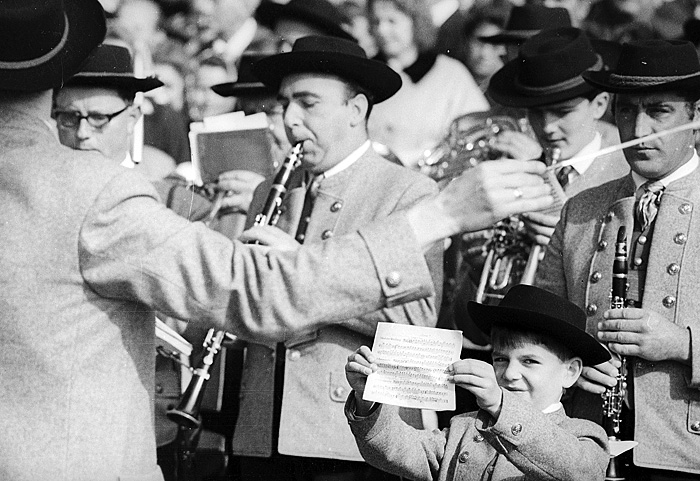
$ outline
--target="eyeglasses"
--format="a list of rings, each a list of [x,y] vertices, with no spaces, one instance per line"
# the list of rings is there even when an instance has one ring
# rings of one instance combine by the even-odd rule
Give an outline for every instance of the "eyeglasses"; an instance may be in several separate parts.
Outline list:
[[[92,128],[99,129],[105,127],[110,121],[124,112],[130,107],[128,105],[120,111],[109,114],[91,112],[86,115],[83,115],[78,112],[72,111],[54,111],[54,116],[58,125],[64,128],[69,128],[74,129],[79,127],[81,120],[85,119]]]

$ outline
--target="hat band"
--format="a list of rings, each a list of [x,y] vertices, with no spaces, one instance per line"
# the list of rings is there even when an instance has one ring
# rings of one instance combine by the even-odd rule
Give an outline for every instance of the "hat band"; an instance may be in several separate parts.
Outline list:
[[[47,53],[37,58],[24,61],[12,62],[0,61],[0,68],[10,70],[17,70],[31,68],[43,64],[47,62],[61,52],[67,42],[69,30],[69,22],[66,14],[64,11],[64,31],[62,37],[57,45]]]
[[[559,93],[578,87],[586,83],[580,74],[572,78],[555,84],[539,87],[528,86],[521,83],[518,75],[514,80],[514,86],[519,92],[528,95],[538,96],[549,95]],[[597,54],[597,60],[595,64],[586,70],[601,70],[603,66],[603,62],[601,56]]]
[[[655,86],[699,76],[700,72],[690,74],[675,76],[665,76],[661,77],[657,76],[629,76],[611,73],[609,77],[609,81],[612,86],[633,86],[631,87],[639,86],[643,87],[648,86]]]

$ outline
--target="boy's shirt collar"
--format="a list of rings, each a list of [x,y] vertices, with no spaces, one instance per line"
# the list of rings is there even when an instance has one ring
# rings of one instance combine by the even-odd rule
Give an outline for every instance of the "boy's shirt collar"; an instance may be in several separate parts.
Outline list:
[[[544,414],[548,414],[553,413],[559,410],[559,409],[563,409],[563,406],[561,402],[557,402],[549,406],[542,411]]]

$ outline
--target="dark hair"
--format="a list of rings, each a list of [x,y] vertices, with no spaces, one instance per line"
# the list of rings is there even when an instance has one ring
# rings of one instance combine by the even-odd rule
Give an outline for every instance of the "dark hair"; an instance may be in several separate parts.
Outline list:
[[[437,38],[437,28],[434,26],[428,5],[424,0],[368,0],[366,6],[371,25],[372,23],[372,11],[373,5],[380,1],[385,1],[391,3],[398,10],[410,17],[413,23],[413,31],[414,41],[420,53],[430,51],[434,48]]]
[[[366,111],[365,119],[368,119],[373,108],[374,102],[374,95],[367,89],[361,86],[355,82],[345,79],[342,80],[345,82],[346,88],[346,99],[348,100],[354,97],[359,94],[363,95],[367,98],[368,104],[367,113]]]
[[[477,7],[473,9],[469,13],[469,19],[464,24],[462,31],[464,38],[468,39],[473,36],[476,30],[483,25],[494,25],[504,29],[507,19],[507,13],[508,12]]]
[[[496,324],[491,328],[491,342],[495,350],[506,348],[516,348],[521,347],[526,344],[536,344],[544,347],[558,357],[562,362],[566,362],[577,356],[567,347],[549,335],[536,331],[521,329],[517,329]]]

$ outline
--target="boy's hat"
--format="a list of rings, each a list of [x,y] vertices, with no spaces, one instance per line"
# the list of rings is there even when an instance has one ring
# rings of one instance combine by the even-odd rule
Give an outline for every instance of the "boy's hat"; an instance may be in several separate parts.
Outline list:
[[[616,62],[618,50],[617,44],[610,42],[597,42],[598,52],[583,31],[572,27],[546,30],[534,36],[522,45],[517,58],[507,63],[491,77],[487,92],[495,102],[508,107],[524,108],[537,107],[564,101],[589,94],[597,89],[582,79],[581,74],[589,70],[602,70],[607,62]]]
[[[240,97],[258,95],[276,95],[276,91],[268,87],[255,76],[252,70],[253,64],[269,56],[269,54],[261,53],[244,53],[241,58],[238,69],[238,79],[234,82],[230,82],[222,83],[211,86],[211,89],[220,96],[227,97],[233,96]]]
[[[283,78],[291,74],[313,72],[336,75],[341,78],[355,82],[373,94],[375,103],[386,100],[399,90],[402,84],[401,77],[385,63],[367,58],[365,51],[355,42],[335,37],[309,36],[298,39],[294,44],[291,52],[273,55],[261,60],[253,65],[253,74],[269,87],[278,90]]]
[[[700,62],[694,45],[688,41],[670,40],[649,40],[640,42],[630,43],[622,45],[619,62],[612,70],[603,72],[587,72],[582,77],[590,84],[602,90],[613,93],[628,93],[679,90],[694,90],[700,88]]]
[[[547,335],[564,345],[576,355],[582,358],[584,365],[597,365],[610,359],[610,354],[603,345],[585,331],[586,323],[586,315],[579,307],[565,299],[542,289],[527,285],[515,285],[504,297],[498,306],[483,305],[473,301],[468,302],[467,309],[475,323],[482,331],[488,333],[495,324],[520,330],[533,331]]]
[[[0,2],[0,89],[17,91],[38,92],[59,87],[78,70],[85,59],[90,53],[104,38],[106,29],[103,9],[97,0],[18,0]]]
[[[67,82],[65,86],[90,86],[114,88],[131,92],[146,92],[164,85],[161,81],[154,77],[139,78],[135,77],[131,55],[127,47],[109,44],[102,44],[92,52],[79,72]]]
[[[494,35],[479,37],[479,39],[487,43],[496,44],[519,44],[543,30],[564,27],[571,27],[572,25],[570,16],[568,10],[562,7],[549,8],[541,5],[525,5],[521,6],[514,6],[511,11],[505,27],[500,33]]]
[[[353,36],[344,30],[342,26],[349,21],[338,8],[326,0],[291,0],[285,3],[271,0],[263,0],[255,13],[255,19],[262,25],[272,29],[280,18],[293,18],[309,24],[317,28],[326,34],[350,40],[355,40]]]

